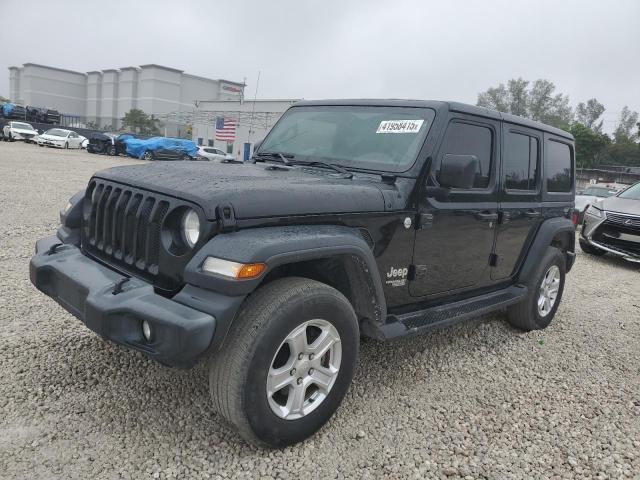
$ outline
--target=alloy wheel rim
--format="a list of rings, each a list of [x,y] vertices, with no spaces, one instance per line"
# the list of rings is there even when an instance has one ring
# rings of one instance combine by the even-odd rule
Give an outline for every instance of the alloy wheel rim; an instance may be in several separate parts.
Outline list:
[[[560,271],[557,265],[552,265],[545,274],[542,280],[539,290],[539,296],[537,304],[538,306],[538,312],[541,317],[546,317],[553,308],[556,302],[560,285]]]
[[[309,414],[317,408],[327,397],[338,377],[342,354],[341,340],[337,329],[328,321],[321,319],[314,319],[302,323],[288,334],[278,348],[269,367],[266,385],[266,393],[270,409],[279,417],[286,420],[296,420]]]

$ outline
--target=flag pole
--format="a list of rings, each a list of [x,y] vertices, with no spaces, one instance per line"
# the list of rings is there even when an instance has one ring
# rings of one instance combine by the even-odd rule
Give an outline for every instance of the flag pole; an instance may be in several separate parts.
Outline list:
[[[256,86],[253,103],[248,134],[247,141],[247,143],[251,143],[250,141],[253,124],[254,117],[255,107],[259,85],[261,71],[259,71],[257,77]]]

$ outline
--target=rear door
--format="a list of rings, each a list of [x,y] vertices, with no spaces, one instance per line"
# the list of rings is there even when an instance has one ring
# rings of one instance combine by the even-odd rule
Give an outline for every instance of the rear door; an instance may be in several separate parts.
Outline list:
[[[499,218],[496,237],[495,254],[492,260],[491,280],[499,280],[509,277],[513,274],[529,243],[532,239],[541,220],[542,213],[541,204],[541,164],[543,136],[539,131],[504,122],[503,129],[503,144],[499,192]]]

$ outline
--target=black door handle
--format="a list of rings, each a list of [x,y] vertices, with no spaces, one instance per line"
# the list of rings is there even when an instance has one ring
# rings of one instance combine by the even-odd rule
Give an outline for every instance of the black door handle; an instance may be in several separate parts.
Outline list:
[[[485,212],[479,212],[475,214],[476,218],[482,221],[495,221],[499,218],[497,213]]]
[[[536,218],[542,215],[540,211],[533,210],[529,210],[524,212],[524,216],[528,218]]]

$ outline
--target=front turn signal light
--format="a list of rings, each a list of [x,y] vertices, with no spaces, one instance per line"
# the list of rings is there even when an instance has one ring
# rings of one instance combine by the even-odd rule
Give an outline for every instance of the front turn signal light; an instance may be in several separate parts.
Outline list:
[[[252,264],[246,264],[242,266],[237,275],[237,279],[246,279],[255,278],[261,275],[261,273],[266,269],[266,265],[262,263],[256,263]]]
[[[202,266],[203,271],[219,275],[226,277],[240,280],[251,279],[259,277],[267,267],[264,263],[253,263],[245,264],[212,257],[207,257]]]

